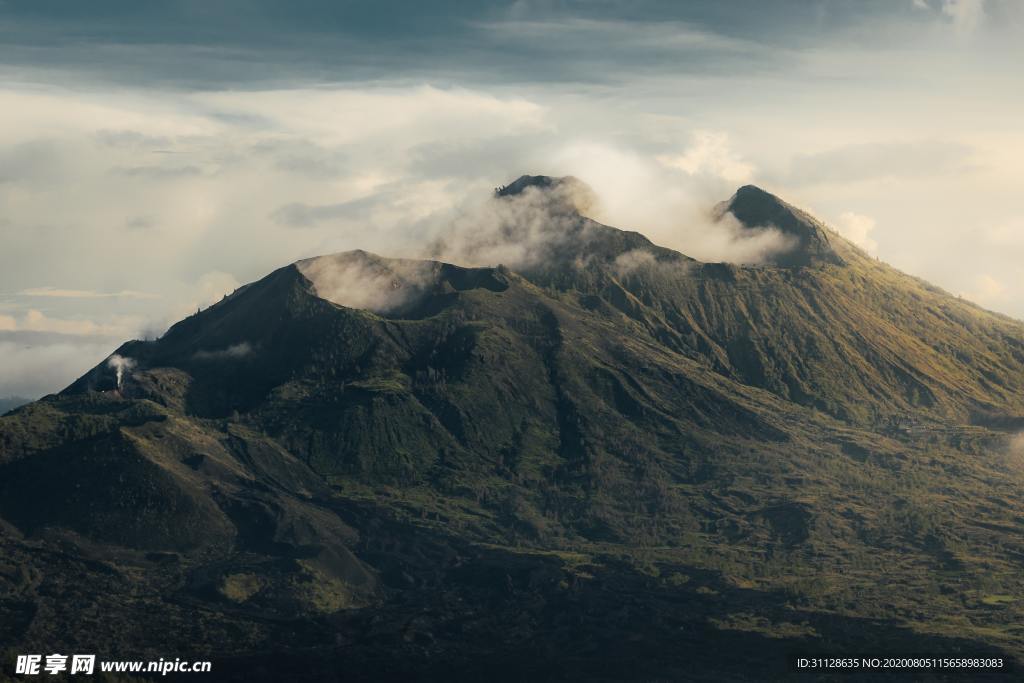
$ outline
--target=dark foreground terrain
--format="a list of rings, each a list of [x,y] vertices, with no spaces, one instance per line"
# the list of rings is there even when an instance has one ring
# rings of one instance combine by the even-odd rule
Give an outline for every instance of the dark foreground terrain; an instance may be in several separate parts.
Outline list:
[[[9,653],[86,652],[113,659],[213,659],[215,680],[770,680],[790,677],[790,653],[1024,656],[1024,438],[1024,324],[987,312],[868,257],[805,213],[754,187],[743,187],[718,213],[751,229],[775,225],[790,247],[759,267],[701,263],[578,214],[573,181],[525,177],[499,192],[493,201],[547,211],[539,251],[513,265],[473,268],[350,252],[288,265],[174,326],[158,341],[130,341],[116,351],[122,365],[102,363],[65,390],[0,417],[0,643]],[[526,240],[511,223],[486,240]]]

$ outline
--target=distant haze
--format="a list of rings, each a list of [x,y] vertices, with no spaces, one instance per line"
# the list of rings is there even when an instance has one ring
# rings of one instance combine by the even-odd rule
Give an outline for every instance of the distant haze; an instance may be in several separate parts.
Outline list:
[[[525,173],[578,176],[597,196],[587,214],[703,260],[756,261],[779,245],[770,229],[751,237],[707,219],[710,208],[746,183],[755,183],[810,211],[881,259],[995,310],[1024,318],[1024,137],[1019,65],[1024,62],[1024,6],[1013,0],[890,0],[750,3],[547,3],[383,3],[374,9],[327,2],[205,5],[179,0],[131,9],[112,2],[53,4],[13,0],[0,4],[0,394],[35,397],[58,389],[108,357],[123,339],[160,335],[168,325],[286,262],[356,248],[397,257],[420,257],[443,234],[471,234],[493,189]],[[483,261],[525,258],[526,244],[515,253],[475,253]]]

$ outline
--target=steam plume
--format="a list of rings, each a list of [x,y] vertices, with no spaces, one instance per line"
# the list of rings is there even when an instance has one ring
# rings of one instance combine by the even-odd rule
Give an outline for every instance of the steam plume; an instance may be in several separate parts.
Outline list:
[[[117,389],[119,390],[123,387],[124,377],[126,372],[130,372],[136,365],[136,361],[130,358],[123,357],[118,354],[113,354],[107,361],[108,366],[116,371],[116,379]]]

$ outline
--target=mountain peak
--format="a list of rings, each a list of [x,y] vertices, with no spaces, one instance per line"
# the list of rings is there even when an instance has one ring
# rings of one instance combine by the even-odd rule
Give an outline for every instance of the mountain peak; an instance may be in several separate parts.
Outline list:
[[[776,196],[757,186],[752,184],[748,184],[738,188],[733,198],[744,196],[769,198],[776,201],[781,202],[782,200]]]
[[[556,177],[541,175],[528,175],[524,174],[511,183],[497,188],[495,192],[496,196],[503,197],[519,195],[527,191],[528,188],[536,188],[540,190],[544,190],[555,189],[563,185],[576,183],[582,185],[582,182],[572,176]]]
[[[783,267],[800,267],[826,263],[842,265],[844,261],[836,252],[824,225],[808,213],[796,207],[755,185],[744,185],[728,200],[718,205],[715,210],[716,217],[720,221],[728,212],[746,229],[775,228],[784,235],[796,240],[794,247],[773,257],[772,264]]]
[[[522,175],[510,184],[496,188],[495,197],[503,199],[513,199],[528,197],[542,201],[550,212],[585,214],[596,202],[596,195],[588,185],[574,176],[566,176],[558,177],[542,175]]]

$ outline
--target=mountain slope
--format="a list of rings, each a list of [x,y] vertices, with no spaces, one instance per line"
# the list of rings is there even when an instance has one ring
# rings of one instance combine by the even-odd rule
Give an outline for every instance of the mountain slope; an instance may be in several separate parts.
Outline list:
[[[197,635],[182,648],[209,647],[248,674],[262,651],[315,653],[307,666],[335,667],[342,647],[351,677],[368,676],[385,662],[397,680],[416,670],[471,679],[485,659],[506,662],[508,677],[673,677],[700,660],[711,677],[759,680],[785,671],[778,645],[809,651],[1024,652],[1019,562],[1024,553],[1021,461],[1010,432],[1024,421],[1024,325],[976,308],[869,258],[803,212],[756,188],[743,188],[721,209],[751,228],[771,226],[796,237],[793,250],[768,266],[704,264],[583,216],[575,183],[530,176],[498,191],[494,201],[544,207],[548,219],[529,233],[539,248],[516,265],[472,268],[348,252],[288,265],[180,323],[155,342],[128,342],[115,352],[132,363],[127,373],[102,363],[64,391],[0,418],[0,534],[12,568],[0,573],[0,609],[12,626],[4,640],[21,643],[114,641],[136,650],[159,650],[160,641],[141,615],[155,609]],[[62,635],[44,615],[100,604],[121,620]],[[511,223],[486,240],[522,240],[521,226]],[[724,646],[750,653],[726,663],[711,654]]]

